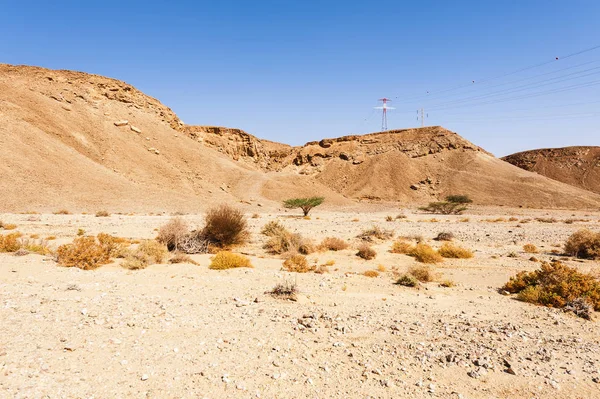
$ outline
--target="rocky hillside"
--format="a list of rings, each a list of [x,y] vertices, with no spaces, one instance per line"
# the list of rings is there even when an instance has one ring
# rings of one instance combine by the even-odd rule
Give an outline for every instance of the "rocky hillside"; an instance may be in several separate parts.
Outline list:
[[[541,175],[587,190],[600,194],[600,147],[594,146],[577,146],[573,147],[532,150],[518,153],[507,156],[502,159],[525,170],[535,172]]]
[[[259,139],[239,129],[184,125],[172,110],[124,82],[85,73],[0,64],[0,190],[3,194],[0,211],[49,211],[64,208],[74,211],[94,211],[105,208],[111,211],[198,211],[215,203],[242,202],[244,206],[277,205],[281,199],[294,196],[325,195],[331,207],[351,205],[357,200],[422,203],[454,193],[470,194],[477,203],[515,206],[593,208],[600,205],[600,196],[555,181],[507,164],[456,134],[440,127],[402,130],[321,140],[297,147]]]

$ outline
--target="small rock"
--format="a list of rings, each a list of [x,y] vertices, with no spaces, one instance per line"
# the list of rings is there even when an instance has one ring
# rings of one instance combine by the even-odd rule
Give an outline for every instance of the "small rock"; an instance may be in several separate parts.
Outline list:
[[[143,374],[141,377],[141,380],[144,381],[148,380],[149,376],[147,374]]]
[[[128,121],[126,120],[122,120],[114,122],[114,125],[119,127],[120,126],[124,126],[128,125]]]
[[[141,129],[137,128],[136,126],[130,125],[130,130],[135,132],[139,134],[142,133]]]

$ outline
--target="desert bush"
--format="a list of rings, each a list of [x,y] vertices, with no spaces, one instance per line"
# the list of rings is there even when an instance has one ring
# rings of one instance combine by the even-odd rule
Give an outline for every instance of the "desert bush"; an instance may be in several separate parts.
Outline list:
[[[449,195],[445,198],[447,202],[461,204],[468,204],[473,202],[473,201],[469,196],[465,195]]]
[[[587,229],[582,229],[572,234],[567,240],[564,247],[566,253],[577,258],[588,259],[596,259],[600,258],[600,234]]]
[[[14,252],[20,249],[21,245],[19,241],[20,233],[12,233],[5,235],[0,235],[0,252]]]
[[[71,213],[71,212],[65,209],[60,209],[62,210],[58,210],[52,213],[55,215],[70,215]]]
[[[20,238],[19,241],[20,249],[26,250],[29,253],[36,253],[42,255],[48,255],[52,253],[51,249],[48,246],[47,241],[42,239],[24,238]]]
[[[78,235],[76,236],[84,236],[86,232],[84,229],[80,228],[79,228],[76,234]]]
[[[147,268],[150,264],[152,260],[147,254],[141,251],[137,250],[138,251],[133,251],[127,255],[121,265],[123,267],[130,270],[138,270]]]
[[[234,268],[239,268],[243,267],[250,268],[252,267],[250,259],[242,255],[237,254],[227,251],[221,251],[216,254],[211,260],[210,269],[217,270],[222,270]]]
[[[418,243],[412,250],[408,255],[413,256],[418,262],[427,263],[440,263],[443,259],[441,255],[431,247],[429,245],[422,243]]]
[[[253,220],[254,219],[260,218],[260,215],[258,213],[254,213],[252,216]]]
[[[385,230],[377,226],[374,226],[370,228],[365,230],[358,235],[357,238],[370,242],[374,241],[374,239],[385,240],[389,239],[393,237],[393,231],[389,230]]]
[[[73,243],[59,246],[56,254],[56,258],[59,265],[67,267],[76,267],[85,270],[91,270],[110,262],[110,258],[109,254],[103,246],[93,237],[79,237],[74,240]]]
[[[268,293],[274,297],[282,299],[288,299],[295,300],[298,292],[297,284],[292,282],[287,281],[284,283],[279,283]]]
[[[592,320],[593,306],[587,299],[583,298],[577,298],[569,302],[563,307],[564,311],[568,311],[572,312],[577,316],[583,318],[587,320]]]
[[[176,217],[170,220],[164,225],[159,228],[158,235],[156,239],[159,243],[166,245],[169,251],[174,251],[178,250],[182,242],[184,237],[189,234],[189,229],[187,224],[183,219]]]
[[[30,252],[25,249],[21,248],[14,252],[14,256],[25,256],[29,254]]]
[[[222,248],[242,244],[248,239],[247,221],[242,211],[224,204],[220,206],[209,210],[206,215],[206,222],[201,234],[206,240],[215,245]]]
[[[385,220],[388,222],[390,222],[394,221],[394,219],[391,215],[387,215],[389,216],[386,216]]]
[[[266,236],[271,237],[279,235],[287,231],[287,230],[283,224],[276,220],[274,220],[265,224],[261,230],[261,234],[265,235]]]
[[[318,245],[318,249],[321,250],[338,251],[346,249],[349,246],[347,242],[339,238],[332,237],[328,237],[324,239],[323,239],[321,243]]]
[[[47,237],[46,236],[46,240],[50,241],[52,240],[56,240],[56,236],[52,235],[51,235]]]
[[[375,250],[365,243],[362,243],[358,248],[358,252],[355,254],[359,257],[366,260],[370,260],[375,258],[377,254]]]
[[[454,238],[454,234],[451,232],[440,232],[434,239],[434,240],[439,241],[452,241]]]
[[[509,253],[505,256],[512,258],[517,258],[518,256],[519,255],[515,252],[513,251]]]
[[[102,211],[97,211],[95,215],[97,217],[109,217],[110,215],[110,213],[109,212],[105,210],[100,210]]]
[[[184,253],[176,253],[169,261],[170,264],[174,264],[187,263],[195,265],[200,265],[195,261],[188,255]]]
[[[286,208],[293,209],[298,208],[302,209],[304,216],[307,216],[311,210],[315,207],[320,205],[324,202],[325,198],[323,197],[311,197],[309,198],[298,198],[288,199],[283,202],[283,206]]]
[[[466,223],[470,221],[470,218],[461,218],[459,221],[463,223]]]
[[[306,257],[302,255],[297,254],[289,257],[283,262],[283,270],[290,272],[303,273],[312,272],[316,270],[316,267],[308,264]]]
[[[103,248],[110,258],[121,258],[125,257],[128,253],[127,247],[130,245],[130,242],[126,239],[109,235],[110,234],[100,233],[97,237],[99,243]]]
[[[384,265],[380,264],[379,264],[377,268],[377,272],[378,271],[382,273],[387,271],[386,267]]]
[[[415,287],[419,286],[419,281],[413,276],[409,274],[404,274],[397,280],[395,284],[410,287]]]
[[[545,218],[539,217],[534,219],[542,223],[556,223],[557,221],[557,219],[553,217],[549,218]]]
[[[443,202],[431,202],[426,206],[418,208],[425,212],[436,214],[442,214],[446,215],[455,214],[460,214],[465,211],[467,207],[458,203],[441,201]]]
[[[427,266],[414,266],[409,269],[408,273],[414,277],[421,282],[430,282],[435,279],[435,275],[431,267]]]
[[[404,239],[400,239],[396,241],[395,241],[392,246],[390,252],[400,254],[408,254],[412,252],[412,251],[415,247],[416,246],[409,242]]]
[[[17,225],[15,224],[5,224],[1,227],[5,230],[13,230],[17,228]]]
[[[544,261],[538,270],[531,272],[522,271],[513,276],[501,289],[510,293],[517,294],[519,299],[524,301],[557,308],[564,308],[569,302],[582,298],[591,303],[596,311],[600,311],[600,283],[596,277],[590,274],[584,274],[559,262],[548,263]]]
[[[466,259],[473,257],[473,252],[467,249],[454,245],[450,243],[444,243],[438,251],[441,256],[445,258]]]
[[[441,281],[439,285],[440,287],[449,288],[453,287],[456,285],[454,281],[449,279],[444,279],[446,280]]]
[[[537,247],[533,244],[529,243],[523,246],[523,249],[525,253],[537,253],[539,252]]]
[[[368,270],[364,272],[363,275],[367,277],[374,278],[379,276],[379,272],[376,270]]]
[[[164,260],[168,252],[168,250],[166,246],[154,240],[145,240],[140,243],[137,250],[145,254],[149,257],[150,261],[157,264],[163,263]]]
[[[399,219],[405,219],[408,217],[404,214],[398,214],[396,217],[397,221]]]

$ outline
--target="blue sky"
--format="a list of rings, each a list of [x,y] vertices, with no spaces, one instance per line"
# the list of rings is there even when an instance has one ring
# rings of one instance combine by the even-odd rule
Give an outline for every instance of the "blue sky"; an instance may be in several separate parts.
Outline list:
[[[600,2],[595,0],[447,1],[218,1],[106,1],[99,2],[47,1],[3,2],[0,14],[0,62],[85,71],[124,80],[171,107],[188,124],[218,125],[241,128],[259,137],[296,145],[321,138],[378,131],[381,127],[380,114],[373,110],[379,97],[391,97],[396,110],[389,112],[388,128],[417,127],[416,110],[424,106],[428,125],[443,125],[499,156],[531,148],[600,144],[600,48],[564,58],[569,55],[600,45]],[[533,65],[538,66],[516,73],[510,73]]]

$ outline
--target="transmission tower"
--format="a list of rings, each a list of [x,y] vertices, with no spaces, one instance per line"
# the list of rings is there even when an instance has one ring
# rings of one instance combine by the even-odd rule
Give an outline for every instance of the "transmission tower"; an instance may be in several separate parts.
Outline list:
[[[381,130],[383,131],[387,131],[388,130],[387,121],[387,109],[392,110],[396,108],[387,106],[387,103],[391,101],[390,99],[386,98],[380,98],[382,99],[377,100],[382,102],[382,106],[378,107],[375,107],[375,109],[381,109],[382,111],[382,126]]]
[[[428,114],[425,113],[424,108],[419,109],[421,110],[417,110],[417,120],[419,120],[420,118],[421,123],[421,127],[424,127],[425,119],[428,118]]]

